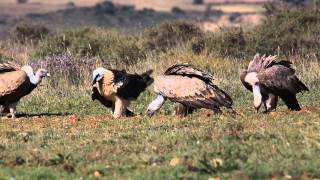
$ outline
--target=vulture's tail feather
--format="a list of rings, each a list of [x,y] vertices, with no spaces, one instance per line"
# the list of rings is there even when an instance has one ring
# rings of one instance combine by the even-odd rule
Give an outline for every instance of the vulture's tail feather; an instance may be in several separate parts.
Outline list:
[[[297,92],[308,91],[309,91],[308,87],[302,82],[301,82],[298,78],[296,82],[295,85],[296,83]]]
[[[297,100],[295,95],[289,93],[284,93],[286,94],[282,94],[282,96],[280,96],[281,98],[285,103],[290,110],[295,111],[300,111],[301,109],[301,108]]]

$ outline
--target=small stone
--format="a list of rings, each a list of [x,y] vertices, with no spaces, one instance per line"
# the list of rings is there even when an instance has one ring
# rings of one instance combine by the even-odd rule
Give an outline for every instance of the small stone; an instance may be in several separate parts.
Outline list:
[[[179,164],[180,162],[179,158],[175,157],[170,160],[170,164],[171,166],[175,166]]]

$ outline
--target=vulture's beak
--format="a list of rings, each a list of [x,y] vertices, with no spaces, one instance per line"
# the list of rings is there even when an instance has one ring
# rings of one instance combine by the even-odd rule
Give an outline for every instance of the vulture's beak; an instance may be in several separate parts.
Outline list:
[[[47,77],[51,77],[51,74],[49,73],[46,74]]]
[[[146,111],[146,115],[150,117],[152,117],[155,113],[156,112],[149,109]]]
[[[91,85],[94,86],[94,84],[96,84],[98,76],[95,76],[95,77],[92,81]]]

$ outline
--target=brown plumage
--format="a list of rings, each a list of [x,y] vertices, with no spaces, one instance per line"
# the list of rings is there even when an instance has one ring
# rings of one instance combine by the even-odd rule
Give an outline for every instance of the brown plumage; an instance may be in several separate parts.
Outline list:
[[[303,82],[301,82],[295,74],[295,70],[291,67],[291,62],[287,61],[276,61],[276,56],[260,56],[258,53],[254,58],[249,64],[248,69],[241,73],[240,78],[243,84],[248,90],[253,91],[254,95],[254,105],[257,111],[258,111],[262,103],[265,105],[266,111],[271,111],[276,109],[278,98],[279,97],[282,99],[290,110],[301,110],[300,106],[296,98],[297,93],[309,90]]]
[[[47,71],[43,69],[38,70],[36,74],[33,74],[33,69],[29,66],[24,66],[20,68],[20,65],[12,62],[7,62],[9,63],[4,63],[0,64],[0,113],[7,112],[9,108],[12,119],[15,117],[15,113],[16,105],[21,98],[28,94],[40,83],[42,78],[48,75]]]
[[[160,108],[166,99],[168,99],[179,104],[176,105],[176,111],[179,111],[179,115],[186,113],[181,106],[181,104],[185,106],[185,110],[189,109],[190,112],[195,108],[202,108],[211,109],[216,112],[221,112],[220,107],[224,106],[225,107],[231,109],[233,104],[232,100],[229,95],[215,85],[213,76],[208,73],[201,70],[189,64],[178,64],[169,68],[165,71],[164,75],[157,76],[154,83],[154,91],[158,95],[157,99],[152,102],[148,107],[147,114],[151,116]]]
[[[124,71],[120,71],[116,70],[102,68],[98,68],[93,72],[92,93],[92,100],[96,99],[102,103],[105,107],[112,108],[113,116],[116,118],[126,115],[126,116],[130,116],[135,115],[131,111],[127,109],[131,101],[137,99],[140,94],[153,82],[153,78],[150,77],[152,70],[146,72],[140,75],[136,74],[129,74]]]

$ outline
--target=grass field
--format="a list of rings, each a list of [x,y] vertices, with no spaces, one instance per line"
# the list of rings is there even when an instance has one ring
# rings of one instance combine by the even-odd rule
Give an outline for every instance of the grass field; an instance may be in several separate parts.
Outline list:
[[[0,179],[8,179],[12,176],[16,179],[153,179],[207,179],[211,178],[230,179],[265,179],[320,178],[320,164],[319,157],[320,141],[319,120],[320,116],[319,77],[320,64],[316,61],[304,61],[302,57],[293,61],[299,76],[310,88],[310,92],[297,96],[304,110],[298,112],[289,112],[281,101],[277,112],[268,114],[255,113],[252,107],[252,96],[241,84],[238,75],[249,61],[244,59],[235,60],[210,57],[203,55],[192,55],[187,52],[179,51],[160,56],[156,60],[151,56],[147,61],[132,67],[127,67],[129,72],[141,72],[150,68],[155,69],[155,74],[159,74],[170,64],[180,62],[191,62],[214,74],[216,78],[216,83],[233,97],[235,109],[240,115],[234,116],[225,112],[221,115],[214,115],[211,111],[199,110],[193,114],[182,119],[171,116],[172,103],[167,102],[161,110],[155,117],[149,118],[144,116],[147,105],[155,97],[151,88],[129,107],[139,115],[133,118],[113,119],[109,111],[97,102],[91,102],[90,95],[89,76],[83,79],[84,84],[80,86],[66,86],[62,85],[54,88],[48,83],[53,80],[47,79],[33,93],[22,100],[18,107],[21,117],[15,120],[5,119],[0,120]]]

